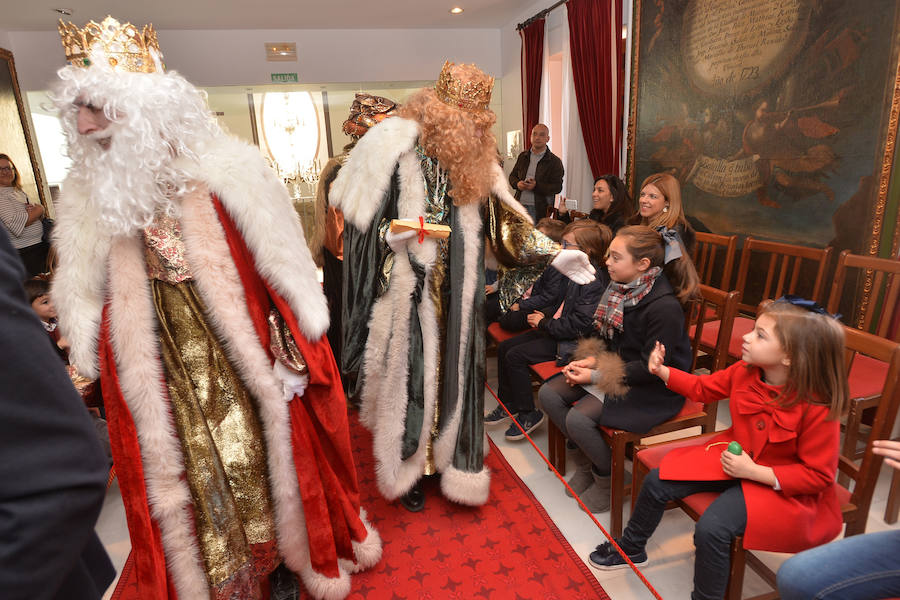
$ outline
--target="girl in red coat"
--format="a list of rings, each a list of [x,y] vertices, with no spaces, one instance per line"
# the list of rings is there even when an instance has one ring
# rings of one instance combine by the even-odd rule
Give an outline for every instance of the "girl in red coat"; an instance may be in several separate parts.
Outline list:
[[[671,450],[645,480],[633,513],[619,543],[635,564],[646,564],[645,544],[659,523],[668,501],[700,492],[720,493],[697,523],[694,536],[696,552],[693,599],[721,599],[725,592],[729,570],[729,549],[734,536],[744,535],[744,548],[780,552],[796,552],[828,542],[840,533],[843,520],[834,487],[839,453],[839,415],[848,396],[843,354],[843,330],[837,320],[780,300],[769,305],[759,316],[753,330],[743,337],[742,360],[728,368],[707,376],[695,376],[664,365],[665,347],[658,342],[648,361],[648,370],[680,394],[707,403],[729,397],[732,427],[700,445]],[[604,570],[628,566],[607,541],[590,554],[591,565]],[[725,449],[728,442],[737,441],[743,449],[739,455]]]

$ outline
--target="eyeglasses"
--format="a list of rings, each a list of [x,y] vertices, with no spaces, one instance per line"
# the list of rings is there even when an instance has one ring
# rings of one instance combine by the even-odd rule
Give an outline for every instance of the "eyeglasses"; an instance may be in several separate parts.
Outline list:
[[[575,243],[571,243],[564,240],[562,242],[562,248],[565,249],[572,248],[577,249],[581,249],[580,245],[579,245]]]
[[[14,171],[15,171],[15,167],[0,167],[0,173],[10,173]]]

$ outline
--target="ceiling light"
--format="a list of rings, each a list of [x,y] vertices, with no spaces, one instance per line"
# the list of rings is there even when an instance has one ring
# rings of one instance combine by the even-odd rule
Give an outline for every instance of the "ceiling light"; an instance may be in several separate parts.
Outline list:
[[[266,55],[267,61],[297,61],[296,43],[284,42],[270,42],[265,44],[266,48]]]
[[[69,8],[54,8],[53,11],[61,15],[68,16],[72,15],[73,13],[73,9]]]
[[[623,40],[627,39],[628,30],[628,26],[624,24],[623,23],[621,32],[621,36]]]
[[[464,9],[460,7],[456,6],[458,7],[454,7],[448,11],[452,14],[457,15],[463,13]]]

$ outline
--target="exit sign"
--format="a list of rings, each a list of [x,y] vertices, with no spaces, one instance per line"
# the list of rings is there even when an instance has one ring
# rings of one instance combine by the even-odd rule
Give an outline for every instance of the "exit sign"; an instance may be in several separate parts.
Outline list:
[[[271,81],[274,83],[298,83],[298,73],[271,73]]]

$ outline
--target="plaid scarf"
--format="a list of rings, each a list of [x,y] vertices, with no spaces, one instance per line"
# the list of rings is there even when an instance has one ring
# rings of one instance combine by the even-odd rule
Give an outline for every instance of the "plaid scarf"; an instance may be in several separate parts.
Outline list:
[[[654,282],[662,271],[661,267],[653,267],[643,275],[631,282],[623,284],[614,282],[610,283],[601,299],[594,316],[594,327],[605,338],[611,340],[616,331],[623,332],[623,310],[626,305],[635,306],[652,290]]]

